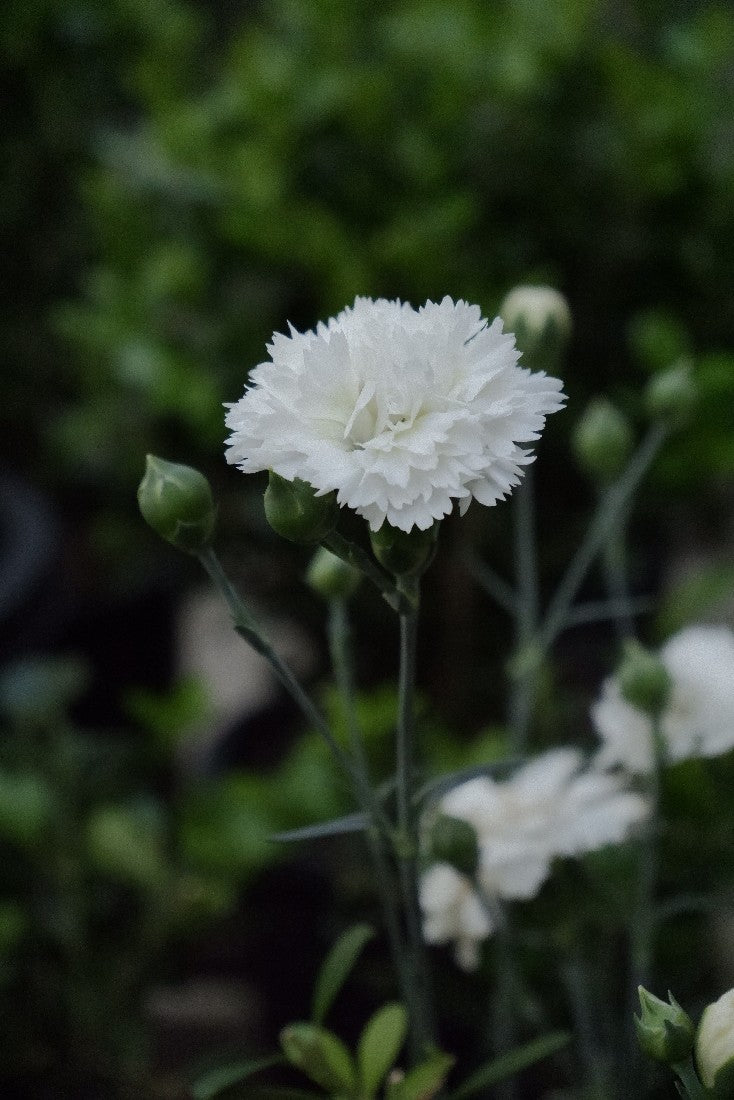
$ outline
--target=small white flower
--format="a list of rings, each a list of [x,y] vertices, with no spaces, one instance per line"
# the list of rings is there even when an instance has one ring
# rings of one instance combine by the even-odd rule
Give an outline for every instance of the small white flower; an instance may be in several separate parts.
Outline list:
[[[727,1074],[734,1076],[734,1011],[734,989],[727,992],[705,1009],[700,1022],[695,1041],[696,1060],[703,1084],[711,1090],[715,1087],[717,1075],[727,1066]]]
[[[457,959],[467,970],[478,962],[478,942],[490,935],[494,927],[486,909],[496,900],[528,900],[534,897],[550,874],[554,858],[575,856],[622,841],[649,812],[645,799],[625,789],[619,777],[584,769],[581,754],[571,749],[556,749],[535,758],[502,783],[482,776],[452,788],[440,802],[440,813],[467,821],[476,832],[480,854],[475,881],[485,900],[478,898],[469,879],[445,864],[436,864],[423,875],[420,894],[424,917],[424,931],[427,941],[445,943],[455,938]]]
[[[724,626],[690,626],[670,638],[658,655],[672,679],[670,699],[661,716],[661,729],[666,755],[670,762],[697,756],[716,756],[734,747],[734,633]],[[649,717],[623,699],[616,678],[611,678],[603,685],[601,697],[591,709],[592,722],[603,743],[596,761],[602,767],[621,765],[632,773],[647,773],[653,766],[652,726]]]
[[[449,298],[415,309],[405,302],[356,298],[354,305],[303,335],[291,327],[290,336],[275,334],[269,348],[271,359],[253,369],[244,396],[230,407],[225,421],[230,431],[227,460],[247,473],[270,469],[287,479],[301,478],[321,494],[336,490],[338,503],[360,513],[376,531],[384,521],[407,532],[415,526],[424,530],[451,511],[456,500],[463,514],[472,499],[489,506],[504,498],[521,479],[521,468],[535,457],[518,445],[538,439],[547,415],[561,408],[564,400],[560,380],[520,368],[513,335],[503,332],[500,318],[488,325],[477,306]]]

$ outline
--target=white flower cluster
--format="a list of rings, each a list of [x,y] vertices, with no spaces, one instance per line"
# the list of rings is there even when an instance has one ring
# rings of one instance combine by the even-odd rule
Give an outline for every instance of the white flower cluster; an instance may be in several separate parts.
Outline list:
[[[377,531],[385,520],[408,533],[414,526],[424,530],[452,511],[455,500],[463,513],[473,499],[492,506],[520,482],[522,466],[532,461],[533,455],[518,445],[538,439],[547,415],[561,408],[564,400],[561,381],[520,367],[513,336],[503,332],[501,319],[486,323],[478,306],[448,298],[416,309],[406,303],[357,297],[353,306],[303,335],[291,327],[289,336],[276,334],[268,348],[271,358],[253,369],[244,396],[230,407],[225,421],[230,431],[227,460],[246,472],[270,470],[289,480],[300,478],[321,494],[336,491],[339,505],[354,509]]]
[[[495,900],[526,900],[535,896],[550,873],[554,858],[575,856],[623,841],[646,816],[649,808],[642,797],[625,789],[619,778],[593,769],[584,770],[581,754],[571,749],[558,749],[545,753],[522,767],[509,779],[500,783],[488,777],[476,778],[454,788],[441,800],[440,812],[470,823],[477,835],[480,856],[475,880],[482,894],[477,893],[470,880],[447,863],[436,863],[423,874],[419,890],[425,939],[433,944],[455,941],[456,960],[466,970],[478,965],[480,944],[495,928],[492,910]]]
[[[734,634],[728,627],[700,625],[685,628],[668,640],[658,655],[671,679],[670,699],[661,716],[660,724],[667,760],[673,762],[696,756],[716,756],[734,747]],[[620,765],[631,773],[642,774],[650,771],[654,763],[651,719],[623,698],[617,680],[611,677],[603,686],[601,697],[591,710],[592,722],[603,743],[597,758],[598,766],[605,767]]]

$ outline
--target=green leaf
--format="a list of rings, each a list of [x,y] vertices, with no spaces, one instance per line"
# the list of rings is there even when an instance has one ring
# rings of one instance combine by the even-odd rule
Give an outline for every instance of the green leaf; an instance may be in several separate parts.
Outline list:
[[[357,1061],[361,1085],[366,1096],[373,1097],[383,1079],[391,1068],[405,1040],[408,1022],[406,1010],[401,1003],[387,1004],[377,1011],[368,1022],[363,1031],[358,1044]]]
[[[363,813],[354,813],[325,822],[272,834],[270,840],[278,842],[290,842],[315,839],[361,831],[367,827],[368,821],[367,816]]]
[[[375,933],[371,927],[365,924],[358,924],[347,930],[336,942],[323,962],[315,983],[312,1006],[312,1018],[315,1023],[322,1023],[341,988],[351,972],[366,943],[374,937]]]
[[[289,1062],[326,1090],[337,1095],[354,1093],[357,1082],[356,1068],[351,1055],[340,1039],[328,1030],[316,1024],[305,1022],[296,1022],[284,1028],[280,1036],[282,1048]]]
[[[219,1067],[210,1071],[196,1081],[191,1087],[192,1100],[209,1100],[214,1097],[263,1070],[274,1066],[283,1064],[284,1060],[281,1056],[276,1055],[267,1058],[255,1059]]]
[[[451,1094],[450,1100],[464,1100],[501,1081],[513,1076],[526,1068],[558,1051],[572,1039],[568,1032],[553,1032],[513,1050],[495,1059],[481,1067]]]
[[[443,1086],[445,1080],[453,1065],[455,1060],[453,1056],[438,1052],[410,1072],[400,1081],[388,1087],[387,1100],[431,1100]]]

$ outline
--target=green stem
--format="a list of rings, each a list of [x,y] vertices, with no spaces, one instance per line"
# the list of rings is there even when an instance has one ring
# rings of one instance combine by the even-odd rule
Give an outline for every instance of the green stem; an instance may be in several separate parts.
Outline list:
[[[614,628],[619,642],[635,636],[635,626],[629,609],[631,603],[630,598],[627,561],[627,553],[624,521],[621,520],[605,544],[602,554],[602,562],[610,601],[619,607],[619,613],[613,617]]]
[[[535,499],[533,474],[530,468],[526,473],[524,482],[513,497],[514,539],[517,568],[516,586],[515,631],[516,654],[522,654],[531,643],[537,631],[539,608],[539,592],[535,527]],[[511,684],[509,715],[512,752],[522,752],[526,746],[537,684],[538,667],[532,662],[520,662]]]
[[[396,786],[397,834],[395,839],[399,878],[405,917],[408,947],[408,961],[411,989],[408,1004],[411,1021],[410,1046],[414,1064],[424,1058],[433,1045],[434,1028],[428,962],[423,939],[418,889],[418,824],[413,801],[415,741],[415,687],[417,632],[419,601],[419,581],[414,578],[403,577],[397,582],[406,608],[400,613],[400,660],[396,754]]]
[[[586,535],[569,565],[547,610],[537,641],[542,652],[546,652],[564,626],[570,608],[593,562],[616,527],[624,516],[626,507],[660,449],[669,432],[663,425],[655,424],[651,428],[630,461],[622,476],[604,494],[600,500]]]
[[[367,830],[366,837],[376,876],[376,886],[382,910],[391,953],[402,995],[407,1004],[411,988],[410,978],[406,964],[406,953],[401,931],[396,895],[393,889],[393,874],[385,849],[392,830],[372,790],[368,764],[356,710],[355,682],[347,603],[343,598],[329,603],[328,624],[329,648],[335,677],[345,714],[354,764],[361,776],[363,789],[369,792],[369,800],[372,808],[373,828]]]
[[[694,1065],[692,1056],[690,1055],[685,1061],[673,1064],[672,1069],[678,1077],[688,1094],[690,1100],[704,1100],[712,1095],[712,1092],[704,1087],[699,1080]]]
[[[322,545],[332,553],[350,565],[360,570],[365,577],[379,590],[388,604],[395,610],[401,610],[402,598],[400,592],[388,574],[384,572],[362,548],[334,531],[324,539]]]
[[[265,658],[283,685],[300,708],[308,723],[322,736],[338,765],[351,781],[362,808],[369,813],[371,809],[364,799],[361,778],[350,756],[336,740],[326,721],[302,687],[291,670],[260,631],[253,616],[223,570],[218,558],[212,548],[207,548],[198,555],[200,561],[226,602],[236,631],[258,652]]]

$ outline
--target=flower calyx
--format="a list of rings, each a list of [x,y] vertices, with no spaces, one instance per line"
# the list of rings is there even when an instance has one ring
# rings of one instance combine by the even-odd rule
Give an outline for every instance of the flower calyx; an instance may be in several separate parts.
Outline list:
[[[181,550],[196,555],[208,548],[211,543],[216,519],[216,510],[209,482],[199,471],[189,466],[170,462],[150,454],[146,458],[146,470],[137,492],[140,510],[145,520],[157,534]]]
[[[634,1017],[638,1041],[643,1051],[651,1058],[672,1065],[684,1061],[691,1053],[694,1043],[694,1026],[690,1017],[669,992],[669,1001],[665,1002],[640,986],[638,990],[642,1014]]]
[[[338,507],[335,492],[319,495],[311,485],[297,477],[290,481],[270,470],[268,486],[264,495],[264,504],[266,519],[273,530],[289,541],[304,544],[316,544],[323,540],[335,527],[338,514]]]

